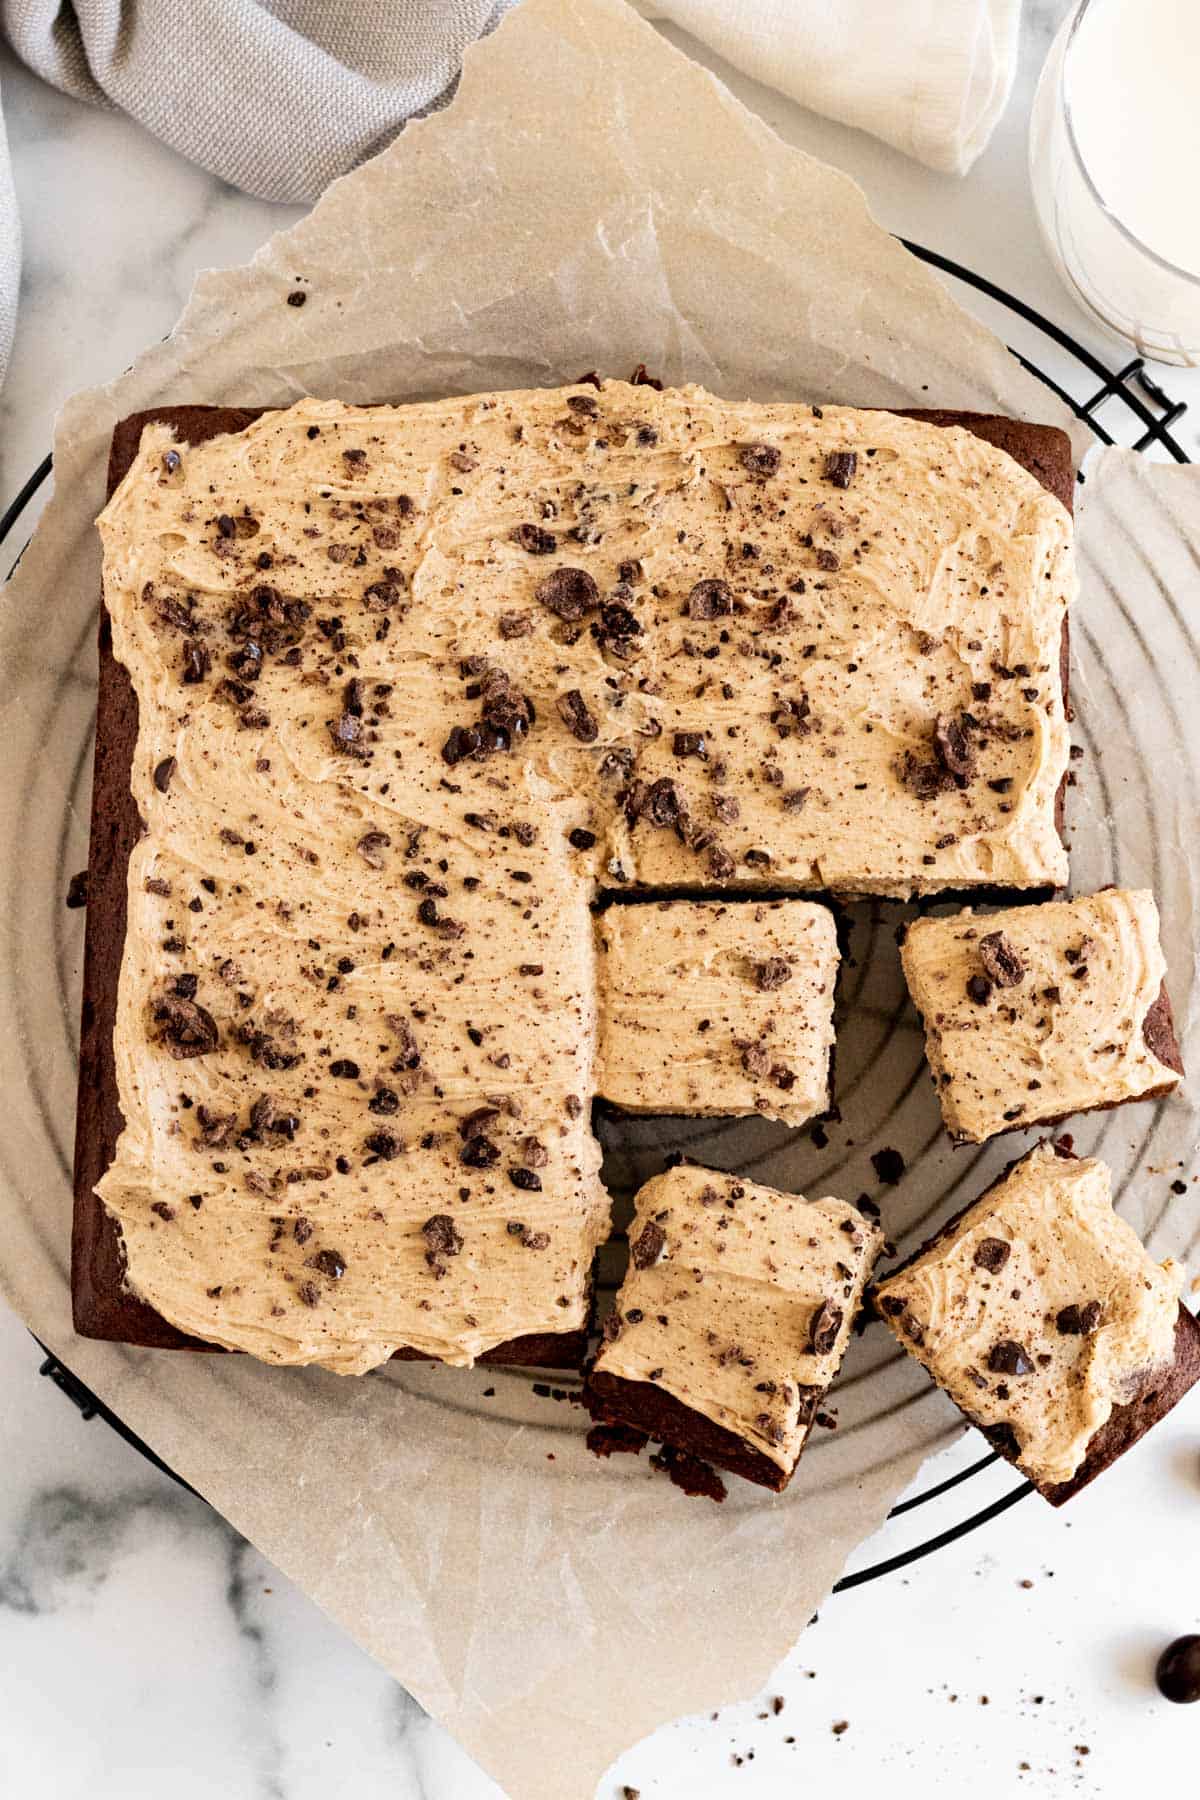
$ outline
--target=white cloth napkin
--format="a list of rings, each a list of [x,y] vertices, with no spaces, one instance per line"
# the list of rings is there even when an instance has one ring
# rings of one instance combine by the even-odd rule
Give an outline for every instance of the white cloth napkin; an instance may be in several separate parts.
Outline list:
[[[0,30],[18,56],[49,83],[83,101],[122,109],[183,155],[246,191],[278,200],[312,200],[332,180],[382,148],[408,119],[445,103],[452,91],[466,45],[492,28],[516,0],[73,0],[0,0]],[[963,173],[983,146],[1007,99],[1015,62],[1020,0],[655,0],[642,10],[683,26],[737,67],[831,117],[866,129],[937,169]],[[20,272],[19,229],[0,119],[0,380],[10,350]]]
[[[638,0],[646,17],[668,19],[687,30],[744,73],[791,96],[809,109],[867,131],[938,171],[963,175],[984,148],[1007,103],[1016,66],[1021,0]]]

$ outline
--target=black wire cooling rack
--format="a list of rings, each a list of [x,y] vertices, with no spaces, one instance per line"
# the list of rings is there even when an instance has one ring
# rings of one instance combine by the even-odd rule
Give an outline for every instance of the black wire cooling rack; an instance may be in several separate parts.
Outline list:
[[[910,253],[977,296],[972,310],[988,316],[1022,366],[1055,393],[1102,445],[1117,445],[1184,464],[1191,460],[1171,431],[1187,408],[1168,394],[1137,357],[1114,371],[1071,335],[1021,299],[951,259],[915,243],[903,239]],[[1007,1489],[999,1497],[909,1547],[842,1577],[833,1592],[848,1590],[912,1564],[981,1528],[1034,1491],[1027,1480]],[[84,1421],[99,1418],[160,1471],[190,1492],[195,1492],[56,1356],[41,1344],[44,1357],[39,1370],[74,1404]],[[889,1522],[909,1516],[971,1483],[1001,1461],[993,1451],[894,1506]],[[7,543],[52,473],[52,458],[47,454],[0,518],[0,549]],[[1043,365],[1048,356],[1063,373],[1060,380]]]

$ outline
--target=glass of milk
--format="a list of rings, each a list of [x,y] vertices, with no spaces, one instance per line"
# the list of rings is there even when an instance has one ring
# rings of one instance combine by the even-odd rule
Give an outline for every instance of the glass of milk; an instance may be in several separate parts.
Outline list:
[[[1200,364],[1200,0],[1080,0],[1058,33],[1043,71],[1031,115],[1030,164],[1033,192],[1045,241],[1062,277],[1089,311],[1148,358],[1183,366]]]

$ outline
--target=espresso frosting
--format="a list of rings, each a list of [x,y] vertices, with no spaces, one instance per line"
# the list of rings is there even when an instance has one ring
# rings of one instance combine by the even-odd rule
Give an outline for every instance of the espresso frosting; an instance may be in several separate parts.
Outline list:
[[[1063,1158],[1045,1143],[1035,1148],[909,1266],[882,1280],[875,1291],[878,1309],[900,1341],[967,1415],[983,1426],[1009,1428],[1019,1448],[1017,1463],[1040,1485],[1068,1481],[1083,1462],[1089,1443],[1116,1407],[1131,1398],[1148,1372],[1172,1362],[1183,1270],[1172,1261],[1156,1266],[1131,1227],[1112,1210],[1110,1172],[1099,1160]]]
[[[600,1052],[596,1080],[601,1095],[629,1111],[721,1115],[752,1113],[798,1126],[830,1105],[830,1063],[834,1040],[833,1009],[839,957],[835,925],[829,909],[804,900],[770,902],[666,902],[609,908],[599,919]]]
[[[959,1139],[976,1142],[1017,1125],[1128,1100],[1178,1082],[1180,1073],[1158,1056],[1146,1032],[1147,1017],[1162,991],[1166,968],[1160,945],[1157,908],[1150,891],[1109,889],[1094,895],[984,915],[968,911],[944,918],[918,920],[910,926],[901,953],[910,993],[925,1022],[927,1055],[948,1129]]]
[[[740,1437],[786,1472],[794,1468],[812,1424],[816,1401],[834,1379],[843,1358],[866,1280],[883,1244],[882,1232],[853,1207],[835,1198],[811,1200],[695,1166],[681,1166],[649,1181],[638,1193],[630,1231],[631,1260],[596,1362],[596,1370],[631,1381],[654,1383],[684,1404]]]
[[[1043,883],[1066,872],[1053,806],[1068,747],[1056,658],[1073,579],[1068,515],[1016,462],[964,432],[872,412],[726,403],[702,392],[608,384],[361,409],[310,399],[195,447],[154,425],[100,521],[114,647],[138,694],[139,733],[131,785],[147,830],[132,859],[115,1053],[125,1130],[99,1191],[122,1227],[131,1289],[189,1333],[276,1360],[363,1370],[404,1344],[460,1362],[518,1333],[569,1328],[585,1319],[589,1257],[607,1216],[587,1114],[596,1050],[594,948],[586,906],[599,884],[777,885],[894,893],[977,882]],[[488,1130],[464,1122],[487,1106]]]

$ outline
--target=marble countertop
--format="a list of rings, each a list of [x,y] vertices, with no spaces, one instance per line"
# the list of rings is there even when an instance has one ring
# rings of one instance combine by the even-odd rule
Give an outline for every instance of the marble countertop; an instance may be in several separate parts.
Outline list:
[[[4,1477],[0,1482],[0,1789],[15,1800],[209,1800],[494,1800],[499,1792],[434,1721],[218,1517],[155,1471],[97,1420],[88,1422],[38,1374],[39,1351],[17,1320],[0,1310]],[[1145,1781],[1195,1780],[1197,1716],[1157,1699],[1151,1669],[1163,1643],[1200,1625],[1200,1597],[1180,1579],[1200,1518],[1200,1406],[1182,1406],[1145,1445],[1060,1516],[1033,1497],[919,1564],[833,1597],[757,1701],[668,1726],[628,1752],[600,1784],[601,1800],[637,1789],[645,1800],[752,1800],[805,1790],[885,1788],[892,1800],[971,1791],[975,1800],[1076,1795],[1115,1800]],[[12,368],[0,398],[0,506],[9,501],[48,449],[55,410],[70,391],[117,373],[143,345],[170,328],[198,268],[245,260],[264,237],[299,215],[241,195],[175,157],[119,116],[83,108],[57,95],[0,54],[0,82],[26,236],[22,304]],[[1089,323],[1058,283],[1037,236],[1025,169],[1025,137],[1035,78],[1066,0],[1027,0],[1020,73],[1011,106],[989,149],[965,182],[934,175],[865,137],[820,120],[702,55],[783,136],[857,176],[883,223],[1014,290],[1117,368],[1130,353]],[[1191,409],[1175,429],[1189,455],[1200,459],[1200,371],[1166,371],[1163,384]],[[910,1514],[852,1560],[860,1569],[916,1541]],[[950,1525],[965,1509],[947,1498],[922,1530]],[[991,1481],[977,1505],[1011,1488],[1011,1474]],[[966,1437],[951,1464],[970,1459]]]

